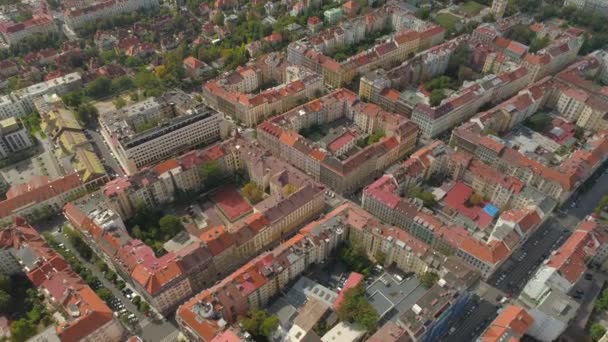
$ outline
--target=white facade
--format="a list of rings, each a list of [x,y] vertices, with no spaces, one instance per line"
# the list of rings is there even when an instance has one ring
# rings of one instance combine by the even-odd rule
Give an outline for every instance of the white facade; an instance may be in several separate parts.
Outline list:
[[[224,122],[220,114],[215,113],[208,115],[202,113],[184,117],[179,117],[174,121],[128,140],[120,141],[104,128],[103,134],[122,166],[128,174],[133,174],[140,168],[187,150],[198,145],[208,144],[220,139],[224,127]]]

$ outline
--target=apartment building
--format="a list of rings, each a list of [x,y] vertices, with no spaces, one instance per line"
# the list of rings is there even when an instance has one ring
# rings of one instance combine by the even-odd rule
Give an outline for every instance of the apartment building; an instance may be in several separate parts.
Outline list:
[[[124,227],[122,220],[95,198],[88,196],[76,202],[67,204],[64,208],[64,215],[83,235],[88,243],[98,254],[111,261],[110,265],[126,280],[131,282],[139,294],[156,309],[162,313],[168,313],[193,293],[193,288],[211,284],[212,274],[209,268],[210,258],[197,259],[202,255],[207,255],[206,247],[197,241],[193,241],[178,252],[171,251],[160,257],[156,257],[154,251],[140,240],[132,239]],[[206,283],[192,283],[192,277],[187,276],[193,271],[197,271],[209,279]],[[199,261],[191,264],[191,259]],[[112,218],[111,220],[104,220],[100,218]]]
[[[529,84],[531,79],[531,75],[525,68],[521,67],[512,71],[503,73],[496,75],[489,75],[468,85],[466,85],[454,94],[441,102],[438,106],[434,107],[424,104],[417,104],[414,108],[411,118],[414,123],[417,124],[421,131],[421,139],[428,140],[433,138],[443,133],[467,120],[477,113],[480,107],[489,103],[495,103],[510,97]]]
[[[89,22],[113,17],[123,13],[128,13],[140,10],[146,10],[154,7],[158,7],[159,3],[157,0],[106,0],[104,1],[97,1],[87,6],[76,8],[72,8],[65,10],[63,14],[64,16],[65,22],[72,30],[76,30]]]
[[[367,220],[365,224],[351,227],[349,234],[349,239],[352,243],[362,247],[366,252],[367,256],[372,260],[377,259],[378,255],[384,255],[384,266],[394,265],[404,272],[410,273],[422,274],[432,268],[432,263],[435,258],[444,258],[437,252],[425,243],[415,238],[402,229],[382,224],[366,212],[367,216],[361,215]]]
[[[363,190],[362,207],[385,222],[398,226],[411,236],[428,248],[454,254],[470,266],[478,270],[484,278],[489,277],[520,243],[526,240],[533,230],[538,227],[552,206],[540,208],[538,202],[525,207],[507,208],[499,217],[493,218],[484,213],[474,213],[464,203],[466,199],[473,191],[474,183],[470,182],[471,187],[457,181],[443,200],[443,211],[435,213],[423,207],[418,201],[401,197],[399,193],[405,188],[403,182],[407,181],[396,168],[391,168],[388,174],[383,176]],[[430,162],[421,163],[421,168],[429,168]],[[456,155],[449,155],[446,160],[458,159]],[[444,169],[449,169],[450,165],[446,162]],[[442,163],[440,159],[433,163]],[[407,160],[403,165],[410,165]],[[396,236],[389,239],[398,240]],[[441,173],[446,171],[436,169]]]
[[[67,201],[72,196],[83,191],[85,187],[77,173],[72,173],[53,180],[46,176],[34,176],[26,183],[12,184],[6,194],[6,199],[0,202],[0,219],[4,222],[8,221],[17,216],[27,217],[34,216],[42,212],[58,212]]]
[[[427,342],[439,340],[445,333],[449,322],[454,320],[462,315],[472,295],[472,291],[469,290],[470,283],[462,280],[448,273],[429,289],[416,302],[411,309],[399,316],[397,323],[399,326],[403,327],[412,341],[422,341]]]
[[[568,295],[576,283],[580,281],[587,270],[587,264],[606,243],[605,227],[600,227],[599,223],[592,220],[586,220],[580,222],[572,234],[561,247],[551,253],[534,275],[525,286],[518,299],[534,321],[526,333],[539,341],[552,341],[559,337],[571,324],[577,315],[580,305],[577,301]],[[602,253],[603,258],[602,263],[606,256]]]
[[[533,54],[526,54],[523,59],[523,66],[527,68],[532,75],[531,78],[532,81],[537,81],[548,75],[552,75],[562,70],[566,66],[574,61],[583,43],[584,39],[582,33],[576,30],[569,30],[562,37],[555,40],[548,46],[540,50]]]
[[[536,189],[560,203],[564,202],[574,190],[584,182],[605,159],[605,151],[608,147],[605,133],[600,132],[588,139],[588,143],[580,150],[575,151],[562,160],[558,166],[548,165],[542,161],[507,146],[497,138],[491,141],[492,149],[487,149],[483,151],[494,151],[492,158],[486,157],[484,162],[507,176],[514,176],[524,184]],[[482,139],[481,128],[475,123],[471,122],[453,131],[450,145],[462,149],[463,153],[478,155],[479,146],[488,139]]]
[[[294,64],[307,67],[323,75],[324,83],[334,87],[340,87],[352,81],[355,75],[364,74],[381,67],[385,68],[401,63],[416,52],[441,43],[444,37],[444,30],[436,26],[428,26],[418,31],[407,29],[395,34],[390,41],[379,44],[368,50],[355,55],[340,63],[322,54],[323,49],[329,50],[334,44],[322,40],[317,42],[315,39],[292,42],[288,47],[288,61]],[[355,40],[350,44],[356,44]]]
[[[497,342],[509,339],[521,340],[531,327],[535,319],[523,308],[517,305],[509,304],[499,312],[498,316],[494,319],[477,340],[479,342]]]
[[[0,157],[3,158],[28,148],[34,145],[34,143],[29,133],[20,121],[13,117],[11,117],[6,119],[0,120]]]
[[[0,118],[4,119],[12,117],[18,117],[27,114],[36,109],[33,101],[45,95],[57,94],[60,95],[77,88],[82,84],[81,75],[77,71],[51,80],[38,83],[22,89],[16,90],[7,95],[0,96]]]
[[[193,107],[190,97],[181,91],[176,90],[167,93],[157,98],[150,98],[143,101],[100,116],[101,133],[127,174],[133,174],[143,167],[188,150],[193,147],[206,145],[214,142],[227,135],[228,126],[220,114],[204,106]]]
[[[322,79],[319,75],[300,69],[291,78],[287,83],[265,90],[257,94],[247,93],[258,88],[264,78],[272,76],[269,71],[265,72],[263,68],[258,69],[248,68],[235,71],[229,77],[207,82],[203,87],[203,96],[210,107],[251,128],[268,117],[284,112],[296,106],[299,102],[312,98],[324,90]],[[264,77],[264,73],[269,74]]]
[[[338,87],[350,82],[357,73],[364,74],[379,67],[386,67],[403,61],[414,53],[440,43],[444,36],[444,30],[439,27],[418,19],[412,13],[393,5],[386,5],[361,17],[348,19],[335,26],[322,31],[314,37],[301,39],[288,45],[288,61],[297,65],[303,65],[323,75],[325,84]],[[396,33],[387,41],[383,42],[368,50],[351,57],[340,63],[323,54],[340,46],[357,44],[368,34],[382,30],[388,27],[393,28]]]
[[[90,190],[95,189],[107,182],[109,178],[103,165],[95,153],[92,141],[90,141],[86,134],[84,129],[76,119],[73,113],[66,108],[60,100],[52,103],[47,102],[48,98],[37,99],[35,104],[41,116],[41,122],[40,127],[54,143],[55,148],[54,152],[58,162],[66,168],[71,168],[78,174],[85,187]]]
[[[415,104],[409,103],[406,93],[402,93],[398,91],[433,78],[442,74],[446,71],[450,58],[457,47],[464,43],[470,36],[464,35],[431,47],[423,51],[418,53],[412,58],[391,69],[385,70],[381,68],[371,71],[360,78],[359,96],[368,101],[377,104],[385,110],[395,112],[410,117]]]
[[[605,115],[606,108],[608,107],[608,97],[602,91],[603,86],[598,82],[593,80],[593,78],[600,79],[605,71],[605,63],[601,55],[597,51],[587,56],[582,60],[575,63],[558,73],[554,79],[552,99],[557,98],[548,104],[560,114],[571,122],[575,122],[577,126],[594,131],[600,131],[608,128],[608,119]]]
[[[319,181],[340,193],[347,193],[355,190],[367,180],[383,171],[388,166],[414,148],[417,135],[417,127],[404,117],[383,111],[378,105],[359,103],[357,95],[345,89],[341,89],[264,122],[257,127],[259,142],[274,154],[308,174],[314,179]],[[357,131],[358,139],[380,132],[385,136],[378,141],[362,148],[353,146],[348,153],[336,155],[330,151],[342,151],[340,146],[348,144],[351,140],[338,137],[329,144],[331,148],[327,149],[310,141],[299,134],[301,130],[317,125],[326,125],[340,119],[349,119],[352,123],[352,132]]]
[[[16,218],[14,223],[2,230],[0,237],[0,249],[5,250],[10,250],[12,255],[18,259],[22,270],[37,289],[57,310],[56,315],[62,315],[62,320],[56,326],[52,334],[54,339],[61,341],[123,341],[125,332],[120,323],[111,310],[80,277],[69,268],[69,264],[47,244],[31,225],[21,218]]]
[[[116,179],[107,183],[103,188],[103,195],[110,206],[125,220],[132,217],[138,204],[144,204],[150,207],[155,207],[173,201],[177,189],[186,192],[198,192],[204,185],[200,173],[200,167],[211,162],[217,163],[220,169],[227,174],[233,174],[243,167],[239,149],[233,149],[232,142],[217,144],[205,149],[191,151],[179,156],[162,162],[154,166],[145,169],[128,177]]]
[[[313,263],[318,263],[326,260],[339,243],[345,239],[350,222],[350,216],[360,210],[350,204],[344,204],[328,214],[322,219],[311,223],[300,230],[298,234],[271,250],[256,257],[212,287],[203,291],[178,308],[176,317],[181,330],[192,341],[210,341],[223,330],[223,324],[236,322],[238,317],[245,314],[251,308],[262,308],[268,304],[270,298],[277,294],[291,282],[296,279]]]
[[[44,35],[54,33],[58,33],[58,29],[57,25],[52,17],[45,13],[40,14],[34,14],[31,19],[17,23],[4,21],[0,23],[0,43],[8,45],[16,44],[23,39],[29,37],[36,35]]]

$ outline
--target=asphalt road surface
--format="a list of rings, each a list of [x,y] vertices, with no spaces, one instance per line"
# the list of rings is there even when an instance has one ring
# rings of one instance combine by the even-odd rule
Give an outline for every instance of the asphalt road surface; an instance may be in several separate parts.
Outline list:
[[[494,274],[487,283],[513,296],[518,296],[522,289],[544,259],[549,256],[552,251],[560,247],[581,220],[590,214],[602,197],[608,193],[608,172],[603,172],[593,181],[593,186],[585,193],[573,196],[574,198],[563,205],[561,211],[546,221]]]
[[[83,259],[75,250],[66,237],[55,229],[53,229],[52,234],[59,242],[64,244],[86,267],[90,269],[93,274],[100,280],[104,287],[110,290],[114,296],[120,300],[131,313],[135,314],[138,320],[133,332],[136,333],[146,341],[170,341],[175,340],[179,332],[176,323],[168,320],[158,321],[154,321],[138,311],[136,307],[124,295],[114,284],[106,280],[104,276],[96,266]]]
[[[102,163],[111,169],[111,173],[115,174],[119,177],[125,176],[122,169],[115,158],[111,155],[111,151],[108,146],[106,146],[103,138],[100,133],[96,132],[97,131],[87,129],[86,132],[95,144],[97,154],[102,158]]]
[[[487,283],[508,294],[514,297],[518,296],[522,289],[541,263],[550,255],[551,251],[559,247],[567,238],[571,232],[567,229],[556,219],[551,217],[515,252],[511,256],[494,274]]]
[[[441,341],[450,342],[467,342],[474,341],[476,336],[480,335],[493,320],[497,315],[497,307],[487,301],[474,296],[467,305],[461,318],[451,323],[446,334],[442,336]]]

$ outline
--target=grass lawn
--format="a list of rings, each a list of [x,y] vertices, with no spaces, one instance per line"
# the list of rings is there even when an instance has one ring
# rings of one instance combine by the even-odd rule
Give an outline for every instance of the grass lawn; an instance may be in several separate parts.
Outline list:
[[[447,31],[453,29],[455,25],[459,22],[459,18],[451,14],[447,13],[441,13],[437,15],[436,15],[434,21],[442,27]]]
[[[468,1],[462,5],[461,4],[460,9],[469,16],[474,16],[476,15],[482,10],[484,6],[474,1]]]

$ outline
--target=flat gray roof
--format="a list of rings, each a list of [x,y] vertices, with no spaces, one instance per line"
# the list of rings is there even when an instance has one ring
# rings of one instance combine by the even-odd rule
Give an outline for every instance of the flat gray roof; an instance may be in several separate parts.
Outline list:
[[[415,275],[400,282],[392,275],[388,273],[384,273],[371,284],[367,287],[366,292],[369,299],[370,303],[378,313],[381,319],[385,317],[391,320],[398,318],[400,314],[410,309],[426,291],[421,285]]]

